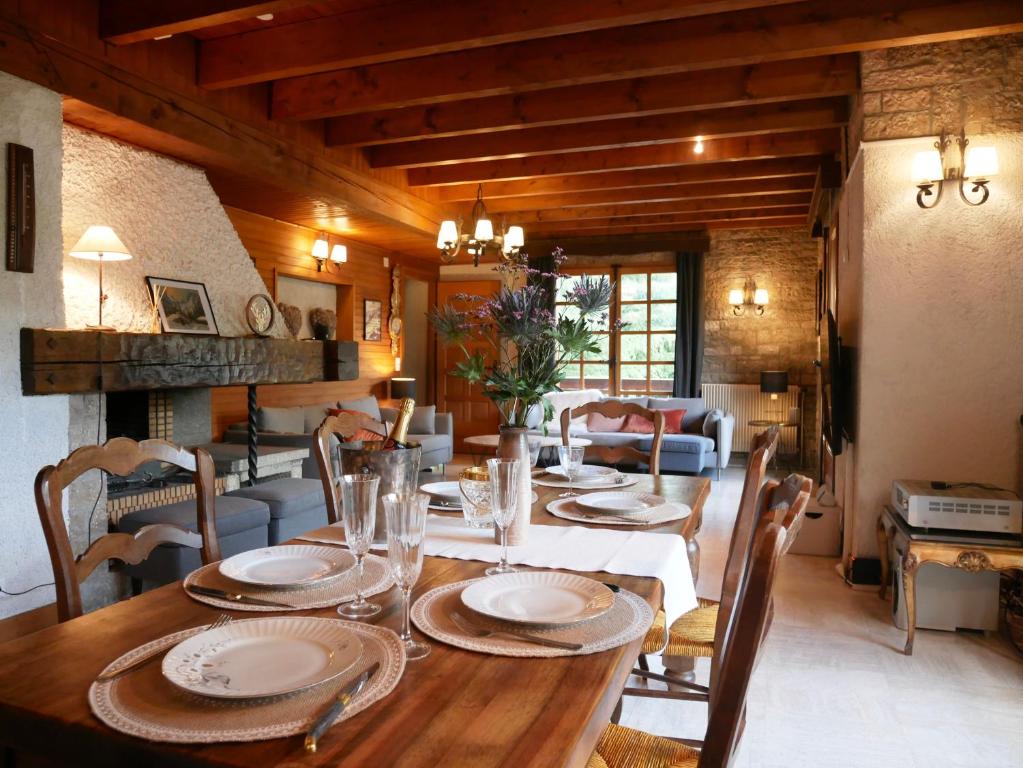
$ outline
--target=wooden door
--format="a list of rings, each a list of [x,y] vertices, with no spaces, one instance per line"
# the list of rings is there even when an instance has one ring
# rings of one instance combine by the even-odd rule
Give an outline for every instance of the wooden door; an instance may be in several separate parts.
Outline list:
[[[499,417],[496,407],[484,397],[478,385],[471,386],[464,379],[448,374],[454,365],[465,358],[459,346],[443,346],[438,341],[437,364],[437,407],[439,412],[449,412],[453,414],[455,441],[453,446],[456,452],[468,453],[462,441],[465,437],[498,433]],[[437,305],[450,304],[463,309],[466,304],[453,301],[453,297],[458,294],[489,296],[499,287],[498,281],[474,281],[440,282],[437,288]],[[470,353],[481,351],[489,361],[493,358],[493,348],[489,343],[477,342],[466,346]]]

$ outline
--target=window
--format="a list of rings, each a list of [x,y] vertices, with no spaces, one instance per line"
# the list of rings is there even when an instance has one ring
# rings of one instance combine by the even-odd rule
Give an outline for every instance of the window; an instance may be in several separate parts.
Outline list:
[[[597,330],[596,339],[600,347],[600,352],[586,354],[583,359],[567,361],[562,369],[566,377],[561,386],[564,390],[597,389],[608,392],[612,382],[611,369],[611,337],[609,331],[609,323],[605,322]],[[568,295],[580,281],[580,275],[570,275],[559,281],[557,300],[557,312],[559,317],[566,316],[574,318],[578,316],[578,308],[568,300]],[[606,277],[610,280],[612,276],[608,273],[587,273],[588,277]]]
[[[582,360],[567,361],[563,369],[566,376],[562,389],[597,388],[609,394],[670,394],[673,388],[677,308],[676,297],[676,273],[666,268],[615,268],[612,273],[594,273],[598,278],[602,274],[619,284],[611,313],[626,325],[619,331],[612,334],[606,326],[598,333],[599,353],[585,356]],[[560,281],[557,302],[558,315],[574,316],[578,309],[566,298],[581,277],[572,274]]]
[[[623,270],[618,279],[619,319],[625,324],[619,333],[620,349],[617,394],[670,394],[673,388],[677,313],[676,294],[677,285],[675,272],[646,270],[642,271]]]

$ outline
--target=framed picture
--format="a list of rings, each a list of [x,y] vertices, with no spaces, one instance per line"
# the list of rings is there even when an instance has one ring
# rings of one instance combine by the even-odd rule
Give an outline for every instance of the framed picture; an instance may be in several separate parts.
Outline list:
[[[367,300],[364,300],[364,340],[371,341],[380,341],[382,338],[382,302],[378,300]]]
[[[146,276],[147,282],[161,321],[163,332],[201,335],[220,335],[205,286],[201,283]]]

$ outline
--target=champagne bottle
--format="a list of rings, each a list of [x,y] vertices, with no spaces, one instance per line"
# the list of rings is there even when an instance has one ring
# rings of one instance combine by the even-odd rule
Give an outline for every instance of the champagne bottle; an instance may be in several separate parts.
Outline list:
[[[397,416],[395,422],[382,447],[382,450],[393,450],[407,447],[407,438],[408,430],[415,406],[415,401],[411,398],[403,398],[400,403]]]

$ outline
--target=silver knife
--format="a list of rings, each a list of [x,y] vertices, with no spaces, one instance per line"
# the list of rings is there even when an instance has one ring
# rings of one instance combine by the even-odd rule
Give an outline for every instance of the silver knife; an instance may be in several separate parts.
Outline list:
[[[379,670],[380,664],[376,662],[353,681],[342,688],[337,695],[318,717],[307,733],[304,742],[304,747],[307,752],[316,753],[318,740],[343,712],[351,702],[363,689],[373,675]]]
[[[287,609],[294,609],[293,605],[267,600],[256,598],[246,595],[235,593],[230,593],[224,590],[192,584],[186,587],[186,591],[196,594],[244,604],[266,606]]]

